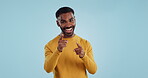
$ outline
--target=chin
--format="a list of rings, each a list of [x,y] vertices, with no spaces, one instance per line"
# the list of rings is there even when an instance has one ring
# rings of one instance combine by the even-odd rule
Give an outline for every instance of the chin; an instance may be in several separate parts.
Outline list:
[[[74,33],[65,33],[65,36],[68,37],[72,37]]]

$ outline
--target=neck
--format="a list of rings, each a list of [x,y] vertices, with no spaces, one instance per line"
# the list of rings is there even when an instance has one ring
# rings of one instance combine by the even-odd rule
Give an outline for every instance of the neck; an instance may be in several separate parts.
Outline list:
[[[71,38],[76,35],[74,33],[72,36],[68,36],[64,35],[64,38]],[[61,32],[60,36],[62,34]]]

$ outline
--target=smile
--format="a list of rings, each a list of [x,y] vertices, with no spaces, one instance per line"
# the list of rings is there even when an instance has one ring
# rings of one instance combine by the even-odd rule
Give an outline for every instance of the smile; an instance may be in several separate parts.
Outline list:
[[[65,27],[64,30],[66,33],[72,33],[73,31],[73,26],[69,27]]]
[[[67,28],[69,29],[64,29],[69,31],[73,29],[71,28]]]

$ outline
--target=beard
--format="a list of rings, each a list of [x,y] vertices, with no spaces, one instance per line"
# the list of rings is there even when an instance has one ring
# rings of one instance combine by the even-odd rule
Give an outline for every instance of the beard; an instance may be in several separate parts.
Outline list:
[[[64,36],[69,37],[73,36],[75,27],[75,25],[68,27],[62,27],[64,28],[60,27],[64,35]]]

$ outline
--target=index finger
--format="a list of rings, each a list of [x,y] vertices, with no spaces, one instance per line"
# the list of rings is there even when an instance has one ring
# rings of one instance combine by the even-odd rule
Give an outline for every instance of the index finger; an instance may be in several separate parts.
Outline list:
[[[58,40],[62,40],[64,36],[64,34],[60,34],[60,39]]]
[[[82,48],[80,44],[76,43],[78,47],[78,48]]]

